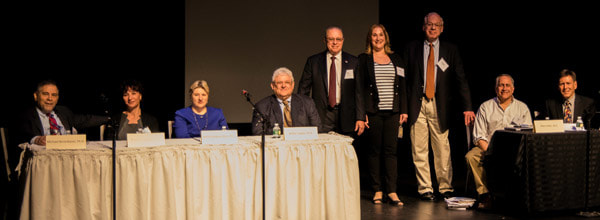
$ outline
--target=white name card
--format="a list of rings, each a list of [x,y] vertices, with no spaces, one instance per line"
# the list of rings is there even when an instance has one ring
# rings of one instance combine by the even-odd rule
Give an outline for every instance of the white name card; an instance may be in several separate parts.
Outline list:
[[[202,130],[201,133],[202,140],[202,144],[237,144],[238,142],[238,133],[236,129],[231,129],[233,130]]]
[[[50,135],[46,136],[46,149],[86,149],[86,136],[87,135],[84,134],[80,135]]]
[[[317,127],[286,127],[288,128],[284,128],[284,136],[285,140],[309,140],[318,139],[318,132]]]
[[[557,120],[535,120],[534,123],[534,132],[537,133],[553,133],[564,132],[563,121],[559,119]]]
[[[151,147],[165,145],[165,137],[163,132],[159,132],[155,133],[143,133],[139,134],[135,133],[128,133],[127,136],[127,146],[130,147]]]

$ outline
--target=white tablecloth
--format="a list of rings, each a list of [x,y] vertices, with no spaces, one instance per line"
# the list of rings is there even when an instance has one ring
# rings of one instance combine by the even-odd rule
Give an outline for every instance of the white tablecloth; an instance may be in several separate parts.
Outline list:
[[[117,219],[262,219],[262,202],[260,137],[240,137],[237,145],[201,145],[192,139],[170,139],[165,146],[146,148],[125,148],[120,141],[117,148]],[[358,164],[356,154],[351,144],[352,139],[345,136],[320,134],[318,140],[302,141],[284,141],[267,137],[265,154],[266,170],[266,219],[360,219],[360,194]],[[110,142],[89,142],[87,150],[46,150],[38,146],[26,146],[29,154],[26,158],[24,196],[20,219],[112,219],[112,160]]]

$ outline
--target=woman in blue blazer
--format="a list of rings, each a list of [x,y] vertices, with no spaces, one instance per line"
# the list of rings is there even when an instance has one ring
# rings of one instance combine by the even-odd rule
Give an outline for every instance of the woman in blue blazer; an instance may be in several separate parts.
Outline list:
[[[173,126],[175,138],[184,138],[199,137],[202,130],[217,130],[222,129],[222,127],[228,128],[227,122],[221,109],[207,106],[208,101],[209,89],[207,82],[203,80],[196,80],[190,87],[189,91],[192,104],[191,106],[181,109],[175,112],[175,121]]]

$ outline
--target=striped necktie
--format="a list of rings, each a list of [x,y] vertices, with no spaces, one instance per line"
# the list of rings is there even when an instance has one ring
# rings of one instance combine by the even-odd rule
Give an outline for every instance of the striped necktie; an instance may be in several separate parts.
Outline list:
[[[292,118],[290,108],[288,104],[290,103],[286,100],[283,101],[284,107],[284,127],[292,127]]]
[[[52,113],[48,113],[47,115],[49,119],[50,129],[50,134],[52,135],[56,135],[60,134],[60,127],[57,122]]]

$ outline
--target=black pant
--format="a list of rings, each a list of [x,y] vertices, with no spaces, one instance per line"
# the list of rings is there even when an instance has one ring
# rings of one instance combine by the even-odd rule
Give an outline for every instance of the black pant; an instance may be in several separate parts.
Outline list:
[[[334,131],[338,133],[342,133],[339,121],[339,111],[337,108],[331,109],[327,108],[324,112],[325,113],[321,118],[323,132],[325,132]]]
[[[385,185],[385,191],[388,193],[396,192],[397,178],[397,137],[399,126],[399,113],[394,113],[391,111],[379,111],[374,114],[368,114],[369,124],[370,128],[368,129],[369,143],[363,145],[368,148],[367,161],[369,168],[369,174],[371,178],[373,190],[376,191],[383,191],[381,174],[382,167],[384,170],[384,176],[383,180]],[[381,166],[383,160],[383,167]]]

